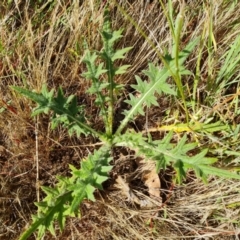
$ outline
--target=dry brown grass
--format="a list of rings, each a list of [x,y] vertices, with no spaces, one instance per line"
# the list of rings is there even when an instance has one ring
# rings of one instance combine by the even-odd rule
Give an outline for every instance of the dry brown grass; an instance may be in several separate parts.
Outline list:
[[[22,231],[30,222],[30,215],[37,211],[33,203],[37,200],[38,185],[54,185],[55,175],[68,175],[68,164],[79,166],[79,161],[94,149],[95,138],[70,138],[64,129],[51,130],[49,116],[41,116],[38,120],[38,149],[37,156],[40,163],[36,163],[36,120],[30,117],[33,104],[25,98],[20,99],[8,86],[13,85],[21,85],[38,91],[45,82],[51,88],[57,88],[60,84],[67,94],[77,94],[79,103],[85,104],[92,115],[91,123],[100,130],[104,127],[96,116],[96,109],[91,98],[86,92],[89,84],[81,77],[84,67],[81,62],[83,55],[83,37],[91,48],[100,49],[100,35],[103,13],[103,3],[99,1],[84,1],[80,4],[75,1],[57,1],[38,4],[34,1],[18,0],[8,4],[6,0],[0,3],[0,96],[0,107],[5,109],[0,116],[0,239],[17,239]],[[137,239],[141,240],[160,239],[239,239],[239,182],[214,178],[209,178],[209,184],[205,185],[190,174],[183,186],[176,186],[171,190],[171,176],[161,172],[165,205],[143,210],[125,200],[120,190],[113,188],[113,181],[106,182],[105,191],[96,193],[97,202],[86,202],[81,206],[82,218],[69,219],[64,232],[58,235],[57,239]],[[189,111],[194,115],[200,108],[205,118],[214,117],[233,124],[240,124],[235,110],[239,105],[234,94],[239,94],[239,83],[234,84],[225,92],[221,89],[212,96],[211,89],[206,89],[211,77],[213,80],[221,64],[219,60],[239,33],[239,24],[240,4],[231,7],[231,1],[218,0],[212,5],[213,19],[213,34],[215,38],[217,50],[211,56],[207,52],[208,31],[209,25],[210,1],[196,1],[187,1],[182,43],[183,47],[191,39],[202,35],[202,54],[199,55],[200,46],[187,62],[186,67],[194,72],[200,55],[199,70],[200,77],[197,87],[197,108]],[[124,28],[124,38],[118,43],[118,47],[133,46],[133,49],[123,61],[132,65],[128,72],[116,80],[126,85],[126,96],[130,90],[128,85],[135,82],[134,75],[146,68],[149,60],[161,65],[156,51],[116,6],[115,1],[109,1],[114,29]],[[167,21],[157,0],[148,2],[136,1],[118,1],[126,12],[141,28],[161,53],[166,49],[171,51],[171,40]],[[180,112],[176,119],[180,121],[185,117],[179,104],[172,104],[166,96],[160,99],[160,107],[151,109],[148,114],[149,125],[164,124],[175,120],[173,114]],[[115,168],[115,174],[125,175],[137,169],[133,159]],[[193,80],[191,76],[184,79],[186,99],[193,96]],[[139,117],[133,126],[140,131],[144,129],[145,118]],[[211,141],[199,136],[199,145],[212,145]],[[147,198],[141,189],[141,185],[133,181],[143,198]],[[37,179],[36,164],[39,164],[39,183]],[[173,1],[177,12],[179,6],[178,1]],[[55,239],[48,234],[45,239]],[[122,150],[116,156],[121,153],[132,154]],[[162,137],[157,132],[155,137]],[[40,198],[44,193],[40,192]]]

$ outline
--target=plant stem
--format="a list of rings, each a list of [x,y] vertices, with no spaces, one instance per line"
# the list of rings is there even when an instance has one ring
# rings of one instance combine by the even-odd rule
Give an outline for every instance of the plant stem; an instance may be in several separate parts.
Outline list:
[[[108,137],[112,137],[113,114],[114,100],[113,92],[114,86],[113,78],[114,78],[113,68],[113,64],[110,58],[108,58],[107,61],[108,76],[109,88],[109,97],[108,114],[108,131],[107,133]]]

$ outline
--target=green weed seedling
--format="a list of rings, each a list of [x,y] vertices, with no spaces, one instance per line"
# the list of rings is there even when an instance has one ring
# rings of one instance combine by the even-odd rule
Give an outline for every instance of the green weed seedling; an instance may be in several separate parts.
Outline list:
[[[124,86],[115,82],[116,75],[125,73],[130,65],[116,66],[115,61],[119,59],[123,59],[131,47],[115,50],[114,45],[122,36],[122,30],[112,31],[108,13],[106,9],[102,33],[103,47],[101,52],[86,50],[84,61],[88,70],[82,75],[92,83],[87,92],[95,96],[95,104],[100,109],[99,113],[104,123],[105,131],[100,132],[92,128],[84,119],[88,117],[83,105],[78,106],[76,96],[65,97],[60,87],[55,95],[53,88],[50,92],[44,84],[40,93],[12,85],[12,89],[25,96],[37,103],[37,107],[32,111],[32,116],[52,112],[52,127],[56,128],[60,124],[67,128],[70,135],[74,134],[78,136],[91,135],[98,139],[101,146],[81,162],[80,170],[70,165],[71,177],[56,176],[58,181],[55,187],[41,187],[46,196],[42,201],[37,203],[38,213],[32,217],[33,221],[28,229],[22,233],[20,240],[26,239],[37,230],[37,238],[41,239],[47,231],[55,235],[54,223],[58,223],[61,230],[63,230],[67,216],[80,216],[79,206],[84,199],[95,200],[93,192],[97,189],[102,189],[102,183],[108,179],[108,175],[112,168],[110,163],[113,158],[111,154],[116,146],[127,147],[135,151],[136,155],[140,155],[156,163],[157,171],[164,169],[169,165],[175,168],[177,182],[181,183],[186,176],[186,172],[190,169],[194,170],[197,176],[206,181],[208,173],[223,177],[240,179],[239,175],[210,166],[218,159],[206,157],[208,150],[204,149],[194,156],[189,157],[188,152],[196,148],[197,143],[187,143],[186,135],[176,144],[171,143],[173,135],[171,131],[161,140],[149,140],[140,133],[127,129],[127,124],[139,115],[145,115],[145,107],[158,106],[157,95],[166,94],[177,96],[176,90],[166,80],[176,71],[169,69],[175,65],[173,61],[177,61],[173,58],[168,64],[170,68],[165,67],[161,69],[150,62],[147,70],[143,72],[149,80],[145,81],[136,75],[136,84],[131,87],[137,91],[138,97],[131,93],[125,102],[129,105],[129,109],[123,109],[124,118],[116,131],[113,133],[114,115],[114,108]],[[193,40],[177,55],[178,59],[179,69],[184,69],[184,62],[195,47],[197,42]]]

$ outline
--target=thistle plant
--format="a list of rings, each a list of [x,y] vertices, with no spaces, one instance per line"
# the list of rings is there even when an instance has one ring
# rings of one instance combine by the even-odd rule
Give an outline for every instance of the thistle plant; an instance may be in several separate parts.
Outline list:
[[[70,135],[76,134],[78,137],[90,135],[94,136],[102,146],[89,155],[86,159],[81,159],[80,170],[70,164],[71,177],[56,176],[58,181],[55,187],[41,187],[46,196],[41,202],[36,203],[39,212],[32,217],[33,221],[29,228],[21,235],[20,240],[26,239],[37,230],[37,238],[41,239],[48,230],[55,236],[54,223],[58,223],[61,230],[63,230],[67,216],[80,216],[79,206],[85,198],[94,201],[94,191],[102,188],[102,183],[108,179],[108,175],[113,166],[109,163],[113,160],[112,153],[115,147],[126,147],[135,151],[136,155],[156,163],[156,172],[170,165],[176,170],[176,182],[181,183],[189,169],[194,170],[197,176],[206,181],[209,174],[213,174],[222,177],[240,179],[239,175],[211,166],[218,159],[207,156],[208,149],[203,149],[193,156],[189,156],[189,152],[197,148],[197,143],[189,143],[184,135],[176,145],[172,143],[173,132],[169,132],[162,140],[154,140],[139,133],[127,128],[129,122],[133,121],[139,115],[145,115],[145,107],[158,106],[157,97],[162,94],[177,96],[177,92],[173,86],[166,81],[176,72],[176,65],[180,75],[188,73],[184,67],[184,62],[197,44],[198,40],[193,40],[177,55],[168,60],[167,65],[161,68],[150,62],[147,70],[143,71],[148,80],[143,80],[136,75],[136,84],[130,86],[139,94],[135,95],[130,93],[125,102],[129,105],[129,109],[123,109],[124,118],[115,132],[113,132],[114,116],[114,107],[120,96],[124,86],[115,81],[116,75],[125,73],[130,65],[116,66],[115,61],[124,58],[126,53],[132,48],[115,49],[114,45],[122,36],[122,30],[112,31],[108,11],[105,9],[102,33],[103,48],[100,52],[87,49],[83,60],[86,65],[87,71],[82,75],[92,83],[87,92],[95,97],[95,104],[99,109],[99,116],[103,120],[105,131],[99,132],[85,121],[88,116],[83,105],[78,106],[76,96],[72,95],[65,98],[63,89],[59,88],[56,94],[53,89],[49,91],[45,84],[40,93],[12,85],[12,89],[37,103],[36,108],[32,111],[32,116],[52,113],[51,121],[53,129],[60,125],[65,127]]]

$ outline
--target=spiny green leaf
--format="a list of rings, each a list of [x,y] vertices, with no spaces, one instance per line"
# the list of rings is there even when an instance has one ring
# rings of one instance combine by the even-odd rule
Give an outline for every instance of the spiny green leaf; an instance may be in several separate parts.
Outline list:
[[[185,143],[183,147],[182,148],[182,152],[186,153],[196,148],[198,144],[195,142],[191,143]]]
[[[132,49],[132,47],[129,47],[125,48],[116,50],[112,57],[111,58],[112,61],[114,61],[118,59],[122,59],[126,57],[123,55]]]
[[[38,232],[37,239],[39,239],[39,240],[43,238],[44,234],[45,234],[46,228],[44,225],[42,225],[38,228]]]
[[[74,115],[76,116],[78,113],[82,113],[84,112],[84,108],[83,110],[82,106],[78,106],[77,103],[77,97],[73,95],[72,95],[68,97],[67,101],[68,105],[67,107],[69,111],[70,112]]]
[[[43,84],[41,92],[43,96],[47,99],[52,99],[54,94],[54,89],[53,89],[49,92],[46,84]]]
[[[44,211],[38,214],[42,216],[41,218],[34,216],[33,218],[33,222],[28,230],[24,232],[21,239],[27,239],[32,233],[38,229],[38,234],[41,238],[43,236],[46,230],[48,230],[53,234],[55,234],[53,225],[54,219],[58,220],[61,229],[63,229],[65,222],[66,214],[71,214],[75,213],[80,203],[86,198],[94,201],[94,196],[93,194],[96,187],[101,187],[102,182],[106,180],[108,173],[111,169],[111,166],[109,166],[111,159],[109,149],[109,147],[105,146],[96,151],[94,155],[90,155],[82,164],[82,168],[78,171],[75,167],[71,166],[70,167],[74,176],[75,182],[68,181],[64,178],[58,177],[59,181],[60,181],[57,185],[58,189],[47,187],[42,187],[47,195],[43,200],[43,202],[36,204]],[[57,190],[61,189],[62,193]],[[51,204],[47,204],[47,202],[51,202]],[[85,172],[89,174],[86,176]],[[69,206],[65,204],[68,202]]]
[[[180,153],[184,151],[182,151],[187,139],[186,135],[184,135],[180,140],[177,145],[173,150],[174,153]]]
[[[95,187],[101,190],[103,190],[102,185],[102,183],[108,179],[108,176],[101,175],[96,173],[94,173],[93,176],[94,179],[93,184]],[[111,170],[112,168],[113,167],[108,168]]]
[[[160,154],[156,156],[152,159],[155,160],[156,164],[156,169],[157,173],[160,172],[161,169],[165,170],[167,166],[167,162],[163,154]]]
[[[114,70],[115,75],[122,74],[124,74],[131,65],[123,65],[119,67],[115,67]]]
[[[149,70],[144,72],[147,74],[149,78],[149,82],[143,81],[139,78],[141,77],[136,77],[137,83],[139,84],[133,85],[131,86],[136,89],[139,93],[137,96],[132,96],[134,95],[130,94],[130,99],[126,100],[125,102],[126,102],[131,106],[130,110],[125,110],[124,113],[125,117],[117,131],[117,133],[120,133],[125,126],[129,121],[133,120],[136,115],[139,114],[143,115],[145,114],[144,107],[146,106],[150,107],[152,105],[157,105],[157,99],[155,95],[155,93],[161,93],[162,91],[176,95],[175,91],[174,91],[166,81],[170,74],[168,70],[164,68],[164,69],[160,70],[155,67],[150,62],[149,66]]]
[[[95,201],[95,198],[93,194],[95,190],[95,187],[91,186],[93,185],[88,184],[86,187],[85,191],[86,191],[87,198],[92,201]]]
[[[131,148],[134,148],[139,146],[143,146],[146,142],[147,139],[144,137],[143,137],[141,133],[134,132],[132,129],[132,131],[128,129],[124,134],[117,135],[117,133],[114,137],[113,140],[113,144],[116,146],[123,146]]]
[[[42,201],[44,202],[36,202],[33,204],[40,208],[46,208],[48,205],[46,201]]]
[[[226,170],[219,168],[206,165],[202,165],[201,168],[205,174],[216,176],[222,177],[223,178],[236,179],[240,180],[240,175],[236,173]]]
[[[194,171],[197,177],[202,179],[205,184],[207,183],[207,175],[202,169],[202,167],[198,167],[196,164],[193,168]]]
[[[101,184],[108,178],[108,173],[112,168],[109,164],[112,159],[110,156],[109,147],[103,145],[98,151],[94,151],[94,154],[90,154],[87,159],[81,162],[81,169],[79,170],[72,166],[70,166],[73,175],[76,175],[77,182],[67,188],[73,192],[74,198],[71,209],[73,211],[82,200],[87,197],[92,200],[94,198],[93,195],[94,190],[97,188],[101,189],[102,188]]]
[[[65,205],[61,205],[59,209],[59,211],[57,215],[57,218],[56,218],[60,228],[61,232],[63,231],[65,225],[66,219],[66,214],[65,216],[66,212],[65,213],[66,209],[69,209],[63,206]]]
[[[199,164],[204,164],[201,162],[205,155],[207,154],[208,150],[209,149],[203,149],[200,153],[196,155],[192,158],[190,158],[192,163],[196,165]]]
[[[186,143],[186,136],[175,146],[170,143],[173,134],[171,131],[162,141],[150,141],[148,144],[145,140],[140,134],[133,132],[127,132],[120,136],[115,136],[116,146],[126,146],[131,148],[135,150],[137,155],[143,156],[147,159],[156,160],[157,170],[158,172],[161,168],[165,169],[164,168],[171,163],[173,163],[173,167],[175,168],[178,181],[181,183],[186,176],[186,172],[191,169],[195,171],[196,175],[206,182],[207,175],[211,174],[224,177],[235,178],[239,179],[240,175],[232,174],[230,172],[209,166],[209,165],[214,163],[218,160],[216,158],[212,158],[206,157],[208,151],[206,148],[199,153],[194,156],[188,156],[188,151],[192,150],[198,145],[190,143],[191,144]]]
[[[40,93],[36,93],[32,91],[19,87],[15,86],[11,86],[12,89],[21,94],[25,96],[34,101],[40,105],[47,105],[48,103],[48,99],[41,94]]]
[[[34,110],[32,114],[32,116],[39,115],[37,114],[43,113],[47,114],[48,113],[50,109],[49,104],[51,104],[52,100],[53,91],[52,90],[49,94],[45,88],[47,87],[43,85],[43,89],[44,95],[39,93],[36,93],[20,87],[15,86],[11,86],[12,89],[23,95],[36,102],[37,103],[37,107]]]
[[[31,234],[37,230],[38,230],[38,238],[41,239],[44,235],[46,231],[46,229],[50,230],[51,226],[52,222],[53,223],[56,216],[59,210],[60,206],[64,205],[70,198],[71,196],[69,192],[67,192],[60,197],[59,196],[55,202],[56,204],[53,206],[48,206],[44,212],[45,213],[39,213],[39,215],[37,216],[32,216],[33,220],[33,222],[27,230],[23,232],[19,239],[22,240],[27,240],[30,236]]]
[[[113,166],[101,166],[101,173],[109,173],[111,171],[112,167]]]
[[[58,190],[50,187],[44,186],[41,187],[41,188],[47,195],[51,195],[54,196],[58,194],[59,194]]]
[[[50,221],[48,227],[47,228],[53,236],[55,236],[55,232],[53,224],[53,221]]]
[[[176,174],[178,182],[181,183],[182,183],[183,179],[187,178],[186,177],[186,173],[185,171],[183,162],[180,160],[176,160],[174,163],[174,169],[176,170]]]
[[[60,124],[63,124],[68,130],[70,135],[76,133],[79,137],[81,133],[82,134],[87,135],[91,133],[96,136],[98,136],[101,140],[101,135],[93,129],[85,124],[85,120],[83,110],[83,106],[77,106],[76,96],[65,97],[61,88],[58,89],[57,97],[53,98],[53,91],[49,92],[45,86],[43,88],[43,93],[41,94],[34,93],[28,90],[17,87],[13,87],[13,89],[26,96],[39,104],[34,110],[32,115],[36,115],[42,113],[48,113],[49,110],[53,110],[54,114],[52,118],[52,127],[55,128]]]
[[[79,184],[75,184],[69,187],[68,189],[72,191],[73,201],[71,202],[70,211],[72,213],[74,213],[79,206],[79,205],[86,197],[86,185],[88,184],[82,183],[77,183]]]

